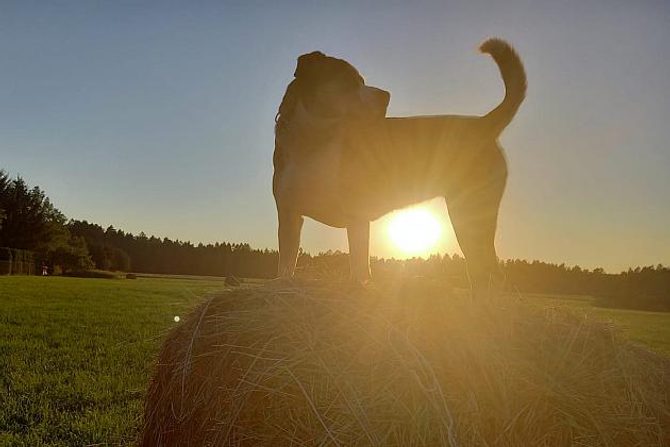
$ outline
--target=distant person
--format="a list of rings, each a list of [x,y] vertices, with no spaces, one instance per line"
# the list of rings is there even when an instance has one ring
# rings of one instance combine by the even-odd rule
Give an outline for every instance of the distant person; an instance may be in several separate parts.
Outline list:
[[[48,274],[48,267],[46,263],[44,261],[42,264],[42,276],[47,276]]]

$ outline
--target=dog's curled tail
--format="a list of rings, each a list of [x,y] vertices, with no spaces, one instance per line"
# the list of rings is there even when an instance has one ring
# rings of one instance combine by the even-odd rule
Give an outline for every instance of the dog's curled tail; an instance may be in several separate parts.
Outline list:
[[[481,52],[490,54],[498,65],[505,85],[506,91],[503,101],[494,109],[482,118],[489,124],[496,135],[499,135],[502,131],[511,121],[525,97],[527,84],[525,71],[520,58],[514,49],[508,43],[501,39],[497,38],[491,38],[482,43],[479,49]]]

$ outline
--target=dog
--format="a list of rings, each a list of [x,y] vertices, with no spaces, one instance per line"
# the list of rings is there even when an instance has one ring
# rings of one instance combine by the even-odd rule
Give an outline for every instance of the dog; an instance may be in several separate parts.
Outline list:
[[[367,85],[357,70],[347,62],[317,51],[299,56],[293,80],[288,86],[275,119],[275,137],[273,190],[278,216],[279,261],[278,274],[279,278],[292,278],[295,270],[303,221],[306,216],[333,227],[346,228],[349,246],[351,278],[358,283],[365,283],[371,278],[369,263],[369,230],[370,222],[392,211],[440,196],[444,197],[457,239],[466,261],[473,296],[487,294],[503,282],[494,243],[499,207],[507,179],[507,163],[497,138],[513,119],[526,94],[526,77],[523,65],[515,50],[504,40],[493,38],[485,41],[479,51],[491,55],[498,66],[505,85],[505,97],[499,105],[483,116],[436,115],[432,116],[385,117],[391,94],[381,89]]]

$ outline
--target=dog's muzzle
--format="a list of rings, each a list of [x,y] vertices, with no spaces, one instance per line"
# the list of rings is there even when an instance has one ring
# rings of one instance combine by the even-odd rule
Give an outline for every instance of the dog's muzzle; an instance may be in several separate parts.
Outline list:
[[[362,105],[361,110],[361,115],[375,119],[380,119],[385,117],[387,108],[390,100],[390,93],[384,90],[374,87],[368,86],[364,86],[360,89],[359,96]]]

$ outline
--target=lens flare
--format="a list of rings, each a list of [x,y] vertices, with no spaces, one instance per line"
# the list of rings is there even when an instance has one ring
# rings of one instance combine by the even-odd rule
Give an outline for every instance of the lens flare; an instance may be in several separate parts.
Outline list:
[[[395,212],[391,217],[387,227],[387,233],[389,238],[397,250],[406,256],[426,256],[436,250],[439,241],[442,233],[442,227],[435,215],[425,208],[411,208],[409,209]]]

